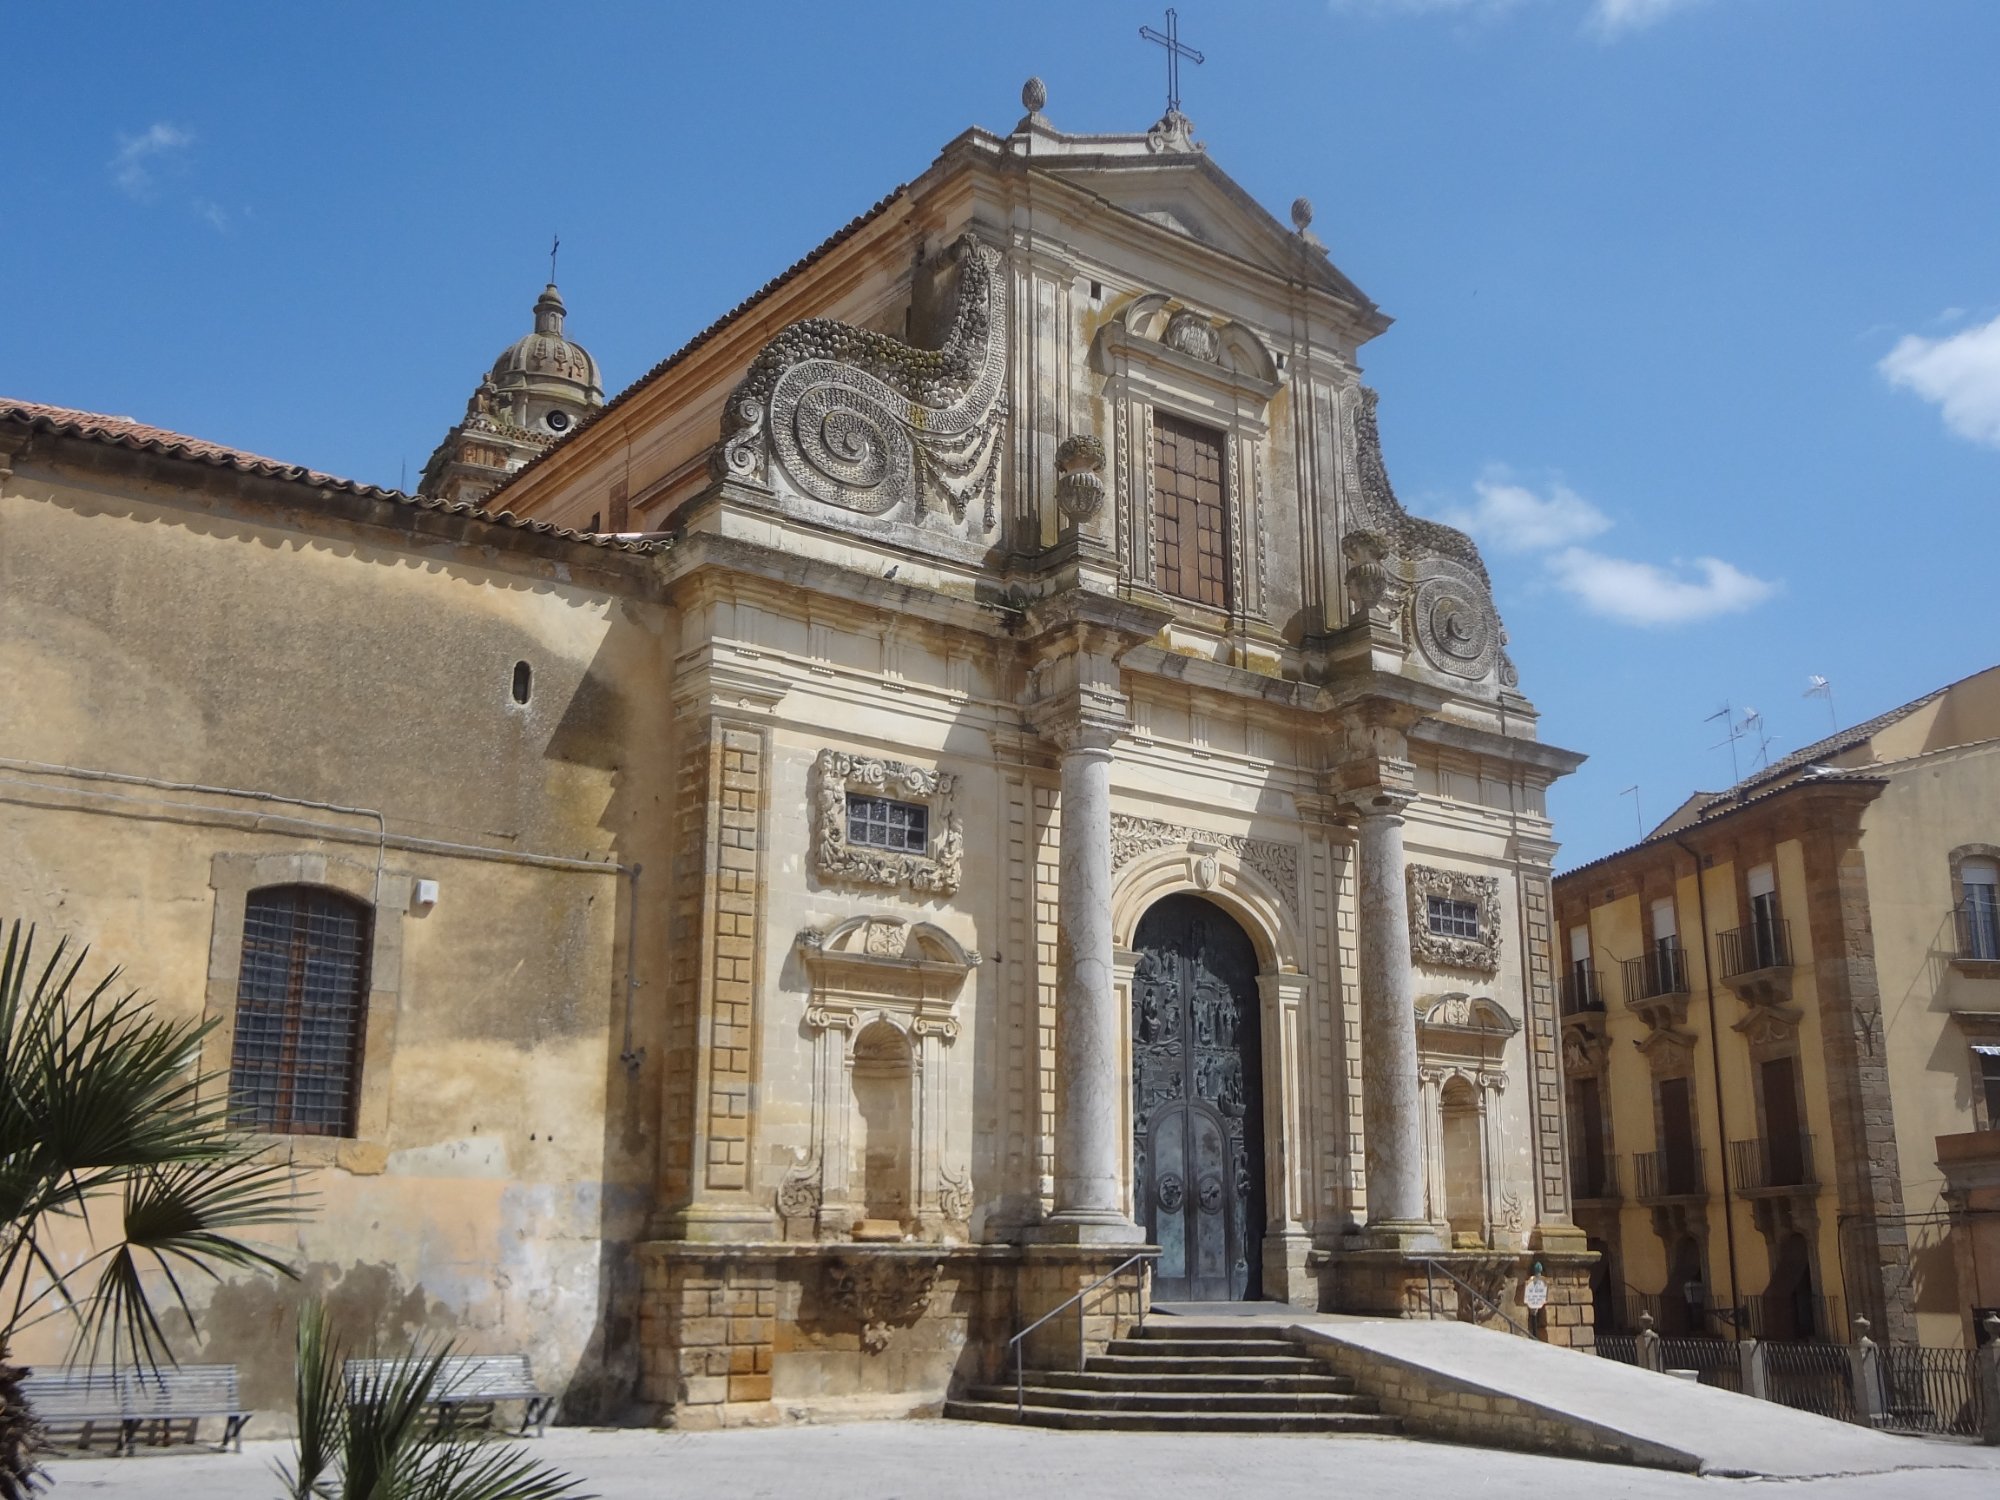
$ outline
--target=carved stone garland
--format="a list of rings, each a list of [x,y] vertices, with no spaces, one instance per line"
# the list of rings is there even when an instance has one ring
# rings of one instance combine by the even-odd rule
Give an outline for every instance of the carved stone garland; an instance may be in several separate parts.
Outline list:
[[[958,306],[950,333],[939,350],[920,350],[887,335],[827,319],[810,319],[791,325],[763,348],[726,404],[722,439],[712,463],[717,476],[769,483],[772,457],[792,485],[815,500],[862,514],[918,521],[938,498],[961,524],[976,501],[983,504],[974,530],[981,535],[995,526],[993,483],[1005,412],[1006,290],[998,252],[967,234],[955,247],[959,270]]]
[[[1499,967],[1501,925],[1498,877],[1441,869],[1412,863],[1407,868],[1412,956],[1417,963],[1495,974]],[[1430,931],[1428,902],[1433,896],[1473,904],[1477,910],[1479,935],[1475,938],[1451,936]]]
[[[821,751],[815,763],[813,847],[817,869],[822,878],[854,881],[882,887],[901,887],[946,897],[957,891],[962,875],[963,830],[955,802],[956,778],[953,774],[827,748]],[[853,846],[848,843],[847,796],[850,791],[923,803],[930,807],[930,851],[922,856]]]
[[[1156,849],[1200,844],[1229,851],[1276,888],[1289,910],[1297,912],[1298,865],[1299,851],[1297,845],[1205,830],[1116,812],[1112,817],[1112,863],[1114,872],[1141,855]]]
[[[871,1355],[884,1352],[897,1329],[913,1324],[926,1311],[942,1270],[941,1260],[859,1255],[829,1259],[826,1267],[825,1292],[830,1306],[861,1323],[861,1344]]]

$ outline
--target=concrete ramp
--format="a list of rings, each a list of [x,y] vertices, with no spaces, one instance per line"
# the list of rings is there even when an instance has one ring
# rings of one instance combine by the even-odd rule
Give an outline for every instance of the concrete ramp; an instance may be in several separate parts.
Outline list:
[[[2000,1451],[1952,1441],[1895,1436],[1505,1333],[1456,1322],[1318,1316],[1302,1321],[1293,1313],[1282,1326],[1404,1423],[1407,1432],[1490,1446],[1638,1464],[1720,1477],[1805,1478],[1935,1468],[1991,1470],[2000,1494]],[[1254,1321],[1267,1330],[1280,1320],[1267,1314]],[[1189,1322],[1236,1322],[1195,1314]]]

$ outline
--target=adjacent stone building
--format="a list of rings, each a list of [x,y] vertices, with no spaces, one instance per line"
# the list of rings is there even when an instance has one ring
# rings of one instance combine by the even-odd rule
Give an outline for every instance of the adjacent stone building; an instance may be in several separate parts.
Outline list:
[[[448,1328],[469,1347],[526,1348],[578,1417],[640,1409],[685,1424],[919,1407],[996,1368],[1011,1333],[1105,1274],[1081,1331],[1099,1338],[1148,1296],[1401,1311],[1454,1276],[1506,1306],[1536,1260],[1555,1284],[1549,1336],[1588,1342],[1587,1254],[1569,1213],[1545,788],[1579,760],[1538,740],[1473,543],[1402,508],[1389,485],[1357,351],[1389,322],[1331,261],[1302,199],[1282,226],[1211,162],[1177,112],[1139,135],[1062,134],[1034,84],[1011,132],[966,131],[935,162],[600,409],[594,364],[575,347],[552,396],[536,351],[507,356],[412,498],[126,423],[14,402],[0,409],[0,887],[24,914],[87,937],[165,1004],[204,1010],[243,1118],[308,1168],[326,1210],[297,1236],[307,1286],[383,1341]],[[290,1288],[243,1280],[216,1289],[201,1323],[209,1354],[244,1361],[271,1403]],[[463,499],[513,462],[468,445],[555,412],[576,420],[476,506]],[[1075,1358],[1075,1312],[1033,1356]],[[273,1038],[318,1042],[304,1069]]]
[[[1666,1331],[1733,1329],[1763,1338],[1847,1340],[1856,1316],[1896,1342],[1969,1347],[2000,1296],[2000,856],[2000,668],[1992,668],[1806,748],[1718,794],[1698,794],[1638,845],[1563,875],[1556,888],[1564,956],[1564,1058],[1571,1116],[1572,1198],[1599,1262],[1597,1319],[1615,1326],[1648,1311]]]

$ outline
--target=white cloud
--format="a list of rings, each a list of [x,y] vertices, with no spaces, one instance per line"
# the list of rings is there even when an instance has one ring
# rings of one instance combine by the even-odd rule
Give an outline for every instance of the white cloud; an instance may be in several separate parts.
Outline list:
[[[167,122],[156,122],[138,136],[119,136],[119,148],[109,164],[114,182],[120,190],[136,200],[144,201],[152,196],[156,174],[162,167],[176,163],[195,138],[192,132]]]
[[[1546,499],[1495,472],[1475,483],[1476,505],[1445,515],[1448,523],[1465,530],[1500,553],[1543,551],[1579,542],[1608,530],[1613,522],[1585,498],[1558,482],[1551,485]]]
[[[1585,23],[1587,28],[1606,41],[1650,27],[1670,16],[1707,2],[1703,0],[1589,0]],[[1501,15],[1540,0],[1328,0],[1335,12],[1368,15],[1441,15],[1483,19]]]
[[[1674,572],[1650,563],[1607,556],[1579,547],[1568,547],[1547,560],[1556,585],[1573,596],[1591,613],[1623,623],[1651,627],[1684,624],[1750,609],[1775,595],[1778,585],[1751,575],[1722,560],[1704,556],[1684,565],[1677,560]]]
[[[2000,447],[2000,315],[1989,321],[1940,339],[1906,334],[1877,366],[1892,386],[1909,390],[1940,407],[1947,427],[1960,436],[1988,446]]]
[[[1689,9],[1706,0],[1595,0],[1590,15],[1590,25],[1601,37],[1611,38],[1647,28],[1679,12]]]

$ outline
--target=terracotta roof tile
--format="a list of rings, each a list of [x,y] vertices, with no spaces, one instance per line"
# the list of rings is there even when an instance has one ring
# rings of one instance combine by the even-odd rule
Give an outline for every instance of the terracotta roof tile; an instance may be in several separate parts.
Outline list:
[[[345,479],[136,421],[128,418],[0,397],[0,426],[13,426],[177,459],[418,509],[465,516],[484,522],[602,548],[640,553],[665,550],[663,542],[624,540],[608,534],[585,533],[474,505],[449,502]]]

